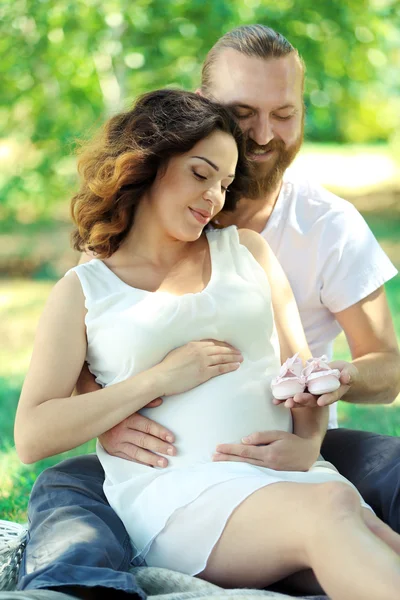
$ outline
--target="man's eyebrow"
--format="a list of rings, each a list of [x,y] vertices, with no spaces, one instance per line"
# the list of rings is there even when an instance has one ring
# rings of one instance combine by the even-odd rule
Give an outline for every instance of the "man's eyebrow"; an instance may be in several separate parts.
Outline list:
[[[199,156],[192,156],[192,158],[195,158],[200,159],[204,161],[209,164],[212,168],[218,172],[220,168],[211,161],[205,157]],[[233,175],[229,175],[226,177],[233,178],[235,177],[235,174],[231,174]]]
[[[281,106],[275,109],[276,110],[281,110],[289,108],[295,108],[295,105],[291,104],[287,104],[282,106]]]
[[[227,106],[229,108],[242,108],[246,109],[255,110],[254,107],[251,106],[240,102],[231,102],[231,103],[224,105]]]
[[[247,104],[239,102],[232,102],[226,105],[227,107],[232,109],[236,108],[240,108],[252,110],[257,110],[256,108]],[[274,110],[276,111],[283,110],[289,108],[295,108],[297,107],[293,104],[289,103],[275,108]]]

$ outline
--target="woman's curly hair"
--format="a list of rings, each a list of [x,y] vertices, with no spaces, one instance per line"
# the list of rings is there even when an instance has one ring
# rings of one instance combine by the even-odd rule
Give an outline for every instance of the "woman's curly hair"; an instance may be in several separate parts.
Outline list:
[[[93,141],[86,145],[80,155],[78,170],[83,179],[80,189],[71,201],[71,212],[76,228],[72,235],[73,248],[81,251],[88,250],[102,258],[111,256],[118,248],[132,226],[136,208],[140,200],[153,183],[160,168],[165,168],[170,157],[188,152],[198,142],[218,130],[231,134],[237,143],[239,155],[235,178],[226,199],[224,210],[233,210],[239,198],[246,195],[250,174],[245,155],[245,142],[239,127],[228,109],[194,93],[170,89],[162,89],[142,95],[129,111],[110,118]]]

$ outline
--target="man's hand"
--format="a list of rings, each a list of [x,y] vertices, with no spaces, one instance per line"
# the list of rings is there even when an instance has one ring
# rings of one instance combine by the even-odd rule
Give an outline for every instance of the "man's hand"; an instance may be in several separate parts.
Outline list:
[[[176,453],[176,448],[171,444],[175,441],[172,432],[155,422],[137,413],[135,413],[108,431],[99,436],[99,440],[104,448],[109,454],[148,466],[166,467],[169,460],[154,453],[167,454],[173,457]],[[163,400],[157,399],[147,405],[146,408],[159,406]]]
[[[302,438],[296,435],[282,431],[266,431],[252,434],[246,438],[242,439],[243,444],[221,444],[216,447],[217,453],[213,455],[213,461],[227,461],[244,462],[281,471],[307,471],[319,457],[320,449],[320,444],[313,440]]]
[[[329,363],[329,367],[339,369],[340,373],[340,386],[336,391],[318,396],[313,395],[307,392],[297,394],[293,397],[285,400],[272,399],[274,404],[283,404],[288,408],[309,407],[313,408],[319,406],[327,406],[332,404],[343,398],[343,397],[350,389],[351,385],[357,381],[359,375],[357,367],[352,363],[344,361],[334,361]]]

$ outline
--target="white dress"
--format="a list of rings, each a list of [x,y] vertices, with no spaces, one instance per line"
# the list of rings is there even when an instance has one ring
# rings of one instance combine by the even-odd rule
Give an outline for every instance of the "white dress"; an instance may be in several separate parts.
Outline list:
[[[193,575],[201,572],[232,511],[253,492],[269,484],[283,481],[317,483],[334,480],[347,481],[328,463],[320,461],[307,472],[282,472],[241,462],[212,462],[211,458],[218,443],[239,443],[242,437],[255,431],[270,430],[292,431],[291,411],[283,406],[273,405],[270,384],[280,367],[278,338],[274,324],[268,277],[247,248],[240,244],[236,227],[207,231],[212,269],[210,282],[202,292],[175,296],[166,292],[150,292],[134,288],[124,283],[100,260],[96,259],[71,269],[79,276],[85,296],[87,311],[86,321],[88,345],[87,360],[91,371],[102,386],[116,384],[157,364],[172,350],[194,340],[213,339],[225,341],[240,349],[245,359],[238,370],[215,378],[187,392],[165,398],[161,406],[140,412],[173,431],[176,437],[177,457],[169,457],[169,468],[152,468],[109,455],[98,442],[97,452],[106,474],[104,490],[110,504],[122,520],[132,540],[137,559],[145,560],[148,565],[167,568]]]

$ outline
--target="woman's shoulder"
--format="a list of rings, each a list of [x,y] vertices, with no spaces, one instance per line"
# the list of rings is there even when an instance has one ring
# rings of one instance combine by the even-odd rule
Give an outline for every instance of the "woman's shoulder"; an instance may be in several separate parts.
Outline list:
[[[82,262],[75,266],[71,268],[66,272],[64,277],[68,276],[73,272],[79,278],[81,274],[87,273],[93,273],[99,270],[99,266],[100,260],[93,257],[92,259]]]
[[[258,262],[263,262],[268,259],[272,251],[269,246],[265,239],[258,233],[253,230],[243,228],[237,230],[239,242],[242,246],[245,246]]]
[[[76,315],[85,308],[85,299],[82,288],[78,277],[73,274],[67,277],[63,277],[55,284],[50,293],[43,311],[43,315],[52,315],[65,320],[71,316]]]
[[[99,259],[93,258],[92,260],[79,264],[71,269],[65,274],[64,279],[70,279],[72,278],[78,282],[82,289],[85,297],[87,307],[93,302],[115,293],[116,290],[123,289],[124,285],[108,267]]]
[[[234,224],[225,228],[211,229],[206,232],[207,237],[209,241],[214,243],[221,251],[225,251],[242,256],[243,247],[254,257],[257,262],[264,264],[269,261],[269,258],[272,252],[268,244],[262,236],[253,230],[242,228],[238,229]]]
[[[69,270],[55,285],[51,293],[54,295],[59,295],[72,297],[82,295],[82,288],[75,266],[75,268]]]

